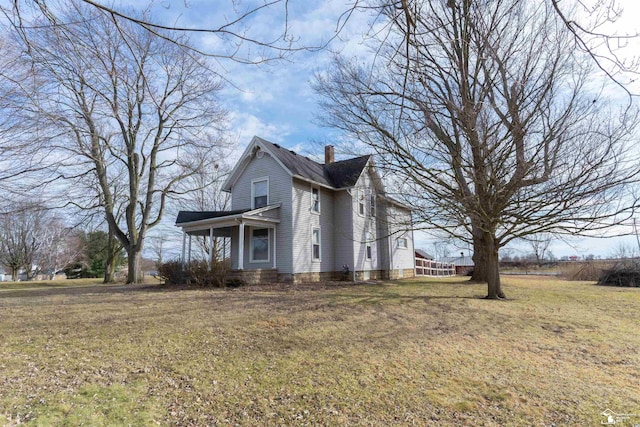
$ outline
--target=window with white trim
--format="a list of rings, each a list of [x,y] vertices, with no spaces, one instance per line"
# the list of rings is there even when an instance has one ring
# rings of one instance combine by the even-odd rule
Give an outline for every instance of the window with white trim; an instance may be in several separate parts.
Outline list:
[[[319,188],[315,187],[311,187],[311,211],[315,213],[319,213],[320,211],[320,192]]]
[[[252,194],[252,209],[256,209],[258,208],[267,206],[269,202],[269,182],[268,178],[260,178],[252,181],[252,186],[251,190]]]
[[[372,234],[368,234],[367,237],[366,245],[365,246],[366,258],[367,260],[371,260],[372,258],[372,248],[373,236]]]
[[[358,214],[362,216],[364,216],[365,212],[365,196],[364,192],[360,191],[358,191]]]
[[[251,243],[251,253],[250,262],[269,262],[270,257],[269,244],[269,228],[252,228]]]
[[[321,241],[320,228],[312,228],[312,260],[317,261],[321,260]]]
[[[369,199],[370,203],[370,215],[373,217],[375,217],[376,209],[376,197],[374,192],[371,192],[370,195]]]
[[[397,246],[398,248],[407,249],[408,245],[407,238],[403,237],[399,237],[398,239],[397,237]]]

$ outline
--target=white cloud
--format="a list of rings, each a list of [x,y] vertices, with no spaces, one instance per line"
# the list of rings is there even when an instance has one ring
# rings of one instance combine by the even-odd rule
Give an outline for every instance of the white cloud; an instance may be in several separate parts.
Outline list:
[[[277,124],[264,122],[262,119],[252,114],[242,113],[232,113],[231,118],[232,128],[234,129],[240,144],[245,144],[249,142],[253,136],[258,136],[275,143],[283,143],[290,132],[288,125]]]

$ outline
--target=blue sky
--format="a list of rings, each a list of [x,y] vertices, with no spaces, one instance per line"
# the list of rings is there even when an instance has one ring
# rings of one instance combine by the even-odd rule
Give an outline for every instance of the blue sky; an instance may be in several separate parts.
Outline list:
[[[254,134],[286,147],[309,154],[321,152],[321,145],[314,143],[332,141],[331,132],[312,123],[317,101],[309,83],[315,72],[322,69],[331,54],[328,50],[315,51],[300,51],[288,54],[285,59],[267,62],[259,65],[242,64],[226,59],[215,59],[219,73],[228,81],[223,102],[231,114],[231,128],[241,145],[246,145]],[[348,9],[344,1],[291,1],[288,10],[290,36],[294,38],[297,46],[320,46],[336,35],[336,23],[343,12]],[[241,2],[238,10],[230,9],[231,1],[163,1],[155,3],[151,10],[153,14],[165,22],[181,26],[208,28],[220,26],[227,19],[259,2]],[[240,31],[246,31],[246,35],[261,40],[275,40],[281,35],[284,28],[285,4],[279,4],[258,12],[246,21],[246,26],[233,27]],[[361,15],[352,17],[338,38],[329,45],[332,50],[346,50],[355,51],[361,48],[357,40],[362,38],[357,35],[366,27],[367,16]],[[191,37],[196,46],[208,52],[229,52],[229,44],[225,45],[218,36],[209,34],[201,35],[196,34]],[[254,59],[262,58],[260,48],[245,42],[239,53]],[[267,55],[278,55],[273,51],[266,51]]]
[[[223,104],[230,112],[231,128],[239,146],[234,152],[238,157],[254,134],[306,155],[321,154],[323,144],[335,141],[337,134],[314,123],[314,115],[317,111],[317,99],[309,84],[315,72],[323,69],[330,56],[330,51],[326,49],[317,52],[301,51],[288,55],[286,59],[258,65],[241,64],[227,59],[214,59],[216,69],[229,83],[224,94]],[[178,26],[206,28],[218,27],[236,15],[238,11],[245,10],[262,1],[200,0],[161,0],[153,2],[150,9],[154,17],[161,22]],[[318,46],[336,35],[336,23],[351,2],[334,0],[294,0],[289,2],[289,30],[299,46]],[[258,12],[236,29],[250,37],[262,40],[274,40],[282,33],[285,13],[283,3]],[[610,255],[621,243],[637,247],[634,237],[621,239],[573,239],[571,243],[555,242],[550,249],[558,257],[565,255]],[[370,29],[372,17],[361,13],[350,17],[348,24],[330,45],[330,50],[350,54],[364,53],[363,34]],[[626,10],[616,25],[603,29],[624,34],[637,33],[640,4],[637,0],[617,1]],[[230,44],[211,34],[191,35],[192,42],[198,47],[209,52],[228,53]],[[417,233],[417,246],[432,252],[433,240],[422,233]],[[255,59],[260,58],[260,50],[246,43],[239,51]],[[146,0],[131,0],[123,3],[140,9],[149,5]],[[628,47],[633,54],[640,54],[637,39]],[[469,252],[466,248],[452,248],[452,253]],[[519,246],[515,252],[528,250],[527,246]],[[231,9],[232,3],[239,3],[238,10]]]

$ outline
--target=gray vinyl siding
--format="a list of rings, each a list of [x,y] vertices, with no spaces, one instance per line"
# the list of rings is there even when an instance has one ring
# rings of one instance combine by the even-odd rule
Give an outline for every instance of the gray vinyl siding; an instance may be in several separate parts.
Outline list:
[[[353,198],[353,226],[354,238],[352,243],[353,251],[355,255],[355,270],[359,271],[364,270],[376,270],[385,268],[385,266],[380,265],[381,261],[379,251],[377,216],[382,213],[377,211],[375,217],[371,216],[368,196],[371,191],[375,191],[372,180],[367,168],[352,190]],[[359,198],[364,194],[365,210],[364,215],[359,215]],[[366,252],[367,240],[372,240],[371,245],[372,258],[369,261],[366,257]]]
[[[293,238],[292,245],[294,273],[317,272],[325,272],[334,271],[334,228],[333,224],[334,208],[334,191],[321,187],[314,187],[319,188],[320,204],[320,214],[311,211],[311,190],[312,186],[309,182],[293,179]],[[312,259],[312,228],[320,228],[321,248],[320,262]]]
[[[342,190],[334,193],[333,200],[334,200],[333,225],[334,247],[334,271],[342,271],[344,265],[348,265],[350,271],[354,271],[354,254],[353,249],[354,245],[353,226],[354,209],[352,194],[347,190]]]
[[[377,218],[378,248],[379,265],[382,270],[393,270],[391,259],[392,255],[390,249],[393,245],[393,240],[394,238],[391,234],[389,220],[389,203],[384,199],[380,197],[377,200],[377,209],[380,213]]]
[[[251,186],[253,180],[267,177],[269,181],[269,205],[280,203],[279,210],[265,212],[265,216],[273,217],[277,212],[280,222],[276,227],[276,267],[280,273],[291,274],[299,273],[341,271],[346,263],[351,271],[397,269],[409,269],[414,267],[413,246],[413,235],[406,222],[410,217],[410,212],[395,205],[388,205],[378,196],[376,206],[376,217],[371,217],[368,195],[375,190],[375,182],[368,167],[352,189],[336,191],[318,186],[320,198],[320,214],[312,212],[311,183],[294,178],[277,162],[266,153],[262,159],[252,158],[231,188],[233,210],[251,208]],[[270,258],[268,262],[251,262],[251,228],[248,224],[245,228],[244,251],[244,269],[269,269],[273,267],[273,230],[270,231]],[[312,231],[313,227],[319,227],[321,235],[321,258],[319,262],[312,259]],[[238,268],[238,227],[234,227],[231,251],[232,267]],[[365,213],[362,217],[358,213],[358,199],[361,193],[365,195]],[[398,248],[396,238],[402,235],[407,238],[407,249]],[[366,260],[366,241],[371,235],[372,259]]]
[[[392,269],[410,269],[415,267],[415,260],[413,234],[411,227],[411,214],[409,210],[400,207],[392,204],[388,207],[389,213],[388,217],[390,222],[389,227],[392,238],[392,249],[391,247],[393,265]],[[398,248],[397,238],[407,238],[407,248]]]
[[[239,227],[233,227],[231,233],[230,255],[231,265],[231,269],[238,269],[238,240]]]
[[[269,177],[269,205],[280,203],[279,216],[281,222],[277,224],[276,237],[276,266],[279,272],[289,274],[293,272],[292,263],[292,243],[293,239],[292,226],[292,211],[291,207],[292,193],[292,178],[286,170],[269,155],[266,153],[261,159],[253,158],[247,165],[232,187],[232,210],[251,208],[251,186],[252,180],[265,177]],[[245,248],[244,269],[265,268],[271,268],[273,259],[268,263],[251,263],[249,255],[251,244],[249,233],[249,227],[245,226]],[[232,265],[237,268],[237,257],[238,249],[237,242],[232,248]],[[270,239],[271,257],[273,257],[273,244],[271,231]],[[234,227],[234,233],[238,234],[238,229]]]

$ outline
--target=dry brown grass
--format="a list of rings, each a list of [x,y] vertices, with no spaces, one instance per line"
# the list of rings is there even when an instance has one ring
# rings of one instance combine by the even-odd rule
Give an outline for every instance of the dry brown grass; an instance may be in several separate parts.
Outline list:
[[[503,279],[509,301],[484,301],[485,286],[465,284],[461,279],[406,281],[393,284],[285,288],[277,287],[230,290],[160,290],[155,287],[82,288],[46,292],[0,290],[0,424],[63,425],[406,425],[599,425],[606,407],[620,413],[636,413],[640,424],[640,289],[605,288],[586,283],[527,277]]]

